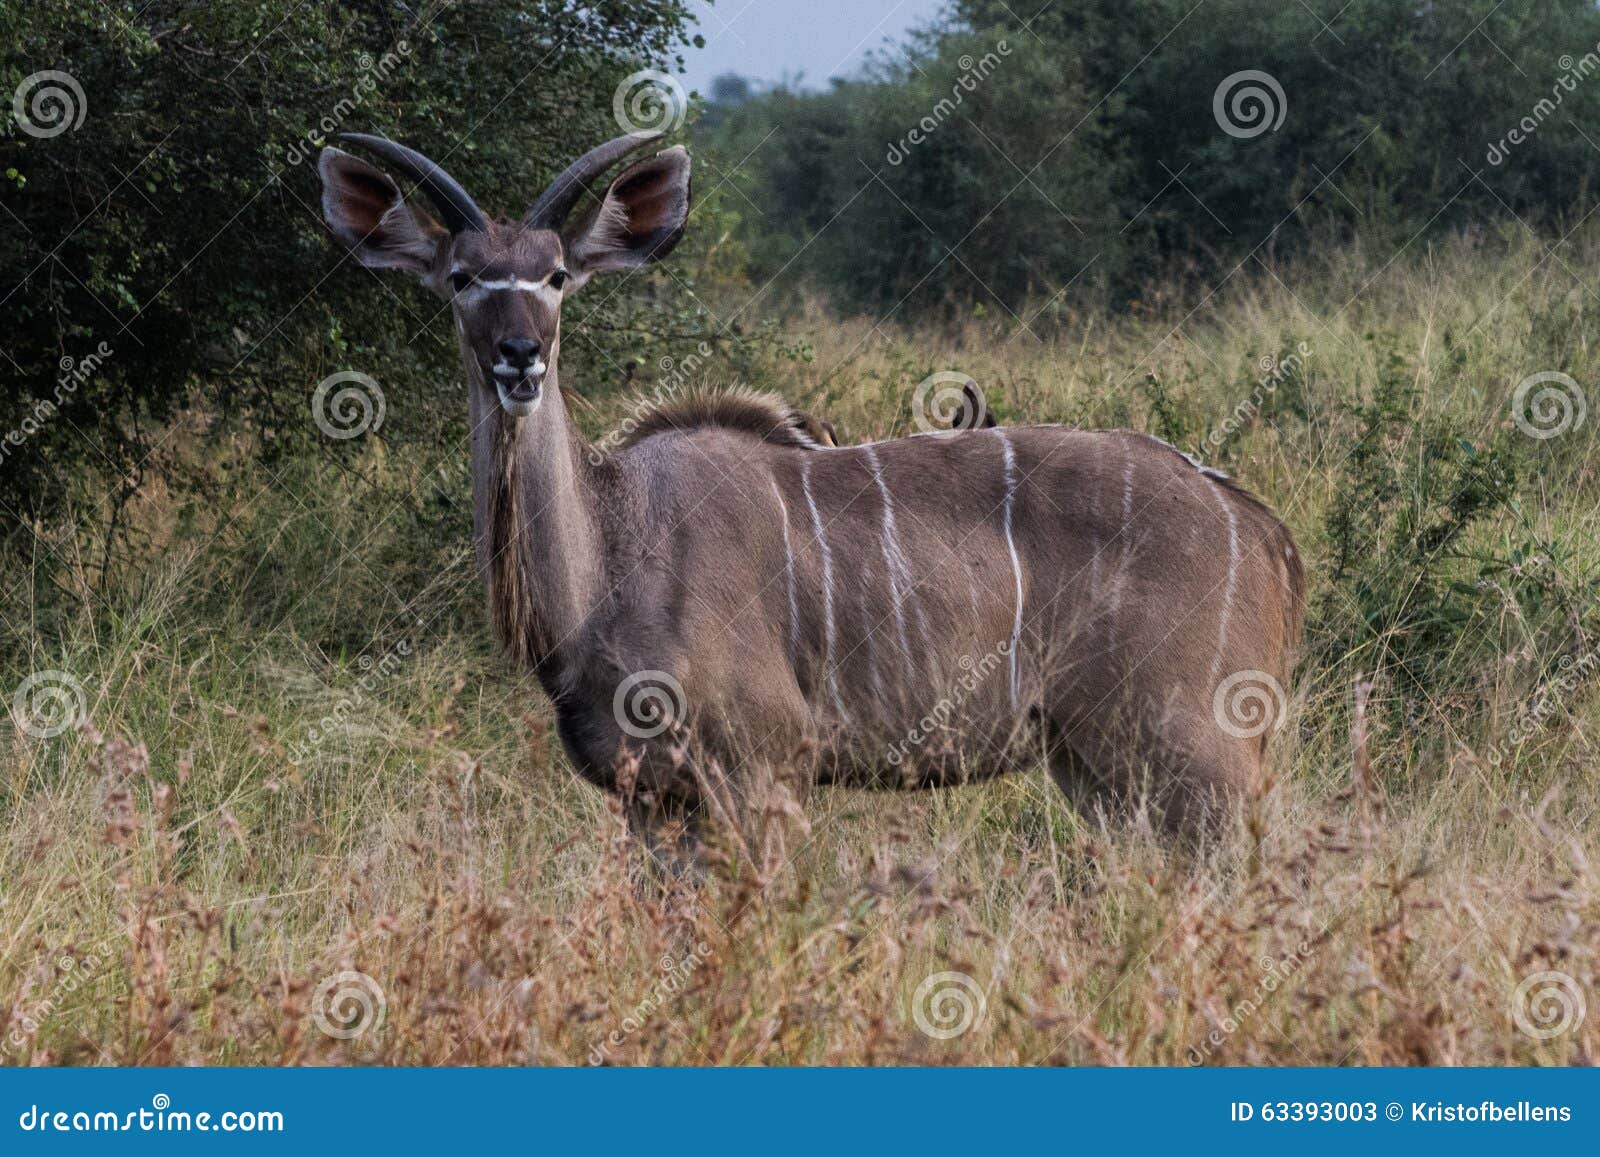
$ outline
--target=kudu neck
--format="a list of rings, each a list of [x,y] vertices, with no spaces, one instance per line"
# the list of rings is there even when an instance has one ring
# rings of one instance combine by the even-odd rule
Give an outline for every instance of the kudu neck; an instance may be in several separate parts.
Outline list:
[[[514,657],[544,674],[582,643],[585,622],[604,595],[604,553],[599,514],[600,503],[590,449],[564,408],[553,365],[546,379],[544,404],[533,415],[519,419],[508,416],[485,390],[473,391],[473,478],[475,535],[479,566],[487,585],[492,620],[498,638]]]

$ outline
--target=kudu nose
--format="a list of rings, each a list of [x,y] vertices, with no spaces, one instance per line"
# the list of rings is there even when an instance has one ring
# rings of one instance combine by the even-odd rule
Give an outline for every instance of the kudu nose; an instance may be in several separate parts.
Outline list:
[[[516,368],[526,368],[534,362],[541,350],[541,344],[537,339],[519,338],[501,340],[496,347],[501,358]]]

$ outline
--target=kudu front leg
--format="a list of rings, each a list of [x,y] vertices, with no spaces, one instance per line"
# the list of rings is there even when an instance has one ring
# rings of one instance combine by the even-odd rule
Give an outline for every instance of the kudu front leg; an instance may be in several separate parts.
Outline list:
[[[629,829],[650,854],[653,865],[662,878],[697,883],[703,881],[706,872],[703,836],[703,813],[699,807],[679,798],[650,792],[638,792],[626,801],[625,812]]]

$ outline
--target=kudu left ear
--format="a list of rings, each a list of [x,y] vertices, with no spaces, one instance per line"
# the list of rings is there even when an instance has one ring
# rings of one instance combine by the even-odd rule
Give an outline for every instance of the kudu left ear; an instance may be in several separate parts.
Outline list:
[[[407,204],[396,182],[375,167],[334,147],[326,147],[318,160],[323,187],[322,201],[324,217],[334,234],[347,245],[364,265],[375,268],[396,268],[422,277],[432,266],[438,241],[446,232],[425,213]]]
[[[594,273],[609,270],[632,269],[667,256],[682,237],[691,201],[690,158],[681,145],[630,166],[612,182],[599,206],[563,233],[563,244],[574,289]]]

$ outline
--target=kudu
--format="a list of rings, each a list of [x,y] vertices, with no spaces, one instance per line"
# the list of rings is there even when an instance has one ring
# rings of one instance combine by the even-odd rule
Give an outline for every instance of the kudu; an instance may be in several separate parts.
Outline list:
[[[560,174],[520,221],[492,221],[442,167],[382,137],[350,136],[427,196],[440,220],[410,202],[386,173],[334,147],[320,155],[324,216],[364,265],[406,270],[451,305],[468,383],[476,551],[498,640],[537,676],[554,705],[561,741],[580,775],[628,798],[630,820],[662,858],[691,856],[709,781],[733,786],[757,762],[801,768],[801,781],[928,787],[1027,765],[1027,745],[1038,744],[1061,786],[1093,785],[1119,800],[1141,787],[1173,827],[1194,828],[1218,805],[1256,785],[1300,630],[1304,585],[1291,535],[1261,502],[1152,436],[1040,426],[966,429],[835,448],[817,443],[801,418],[769,396],[727,392],[659,407],[616,450],[598,454],[579,432],[564,403],[559,371],[561,302],[600,271],[634,269],[666,256],[683,234],[690,201],[690,159],[681,146],[633,163],[602,189],[603,175],[660,135],[636,132],[593,149]],[[598,202],[573,213],[593,185]]]

